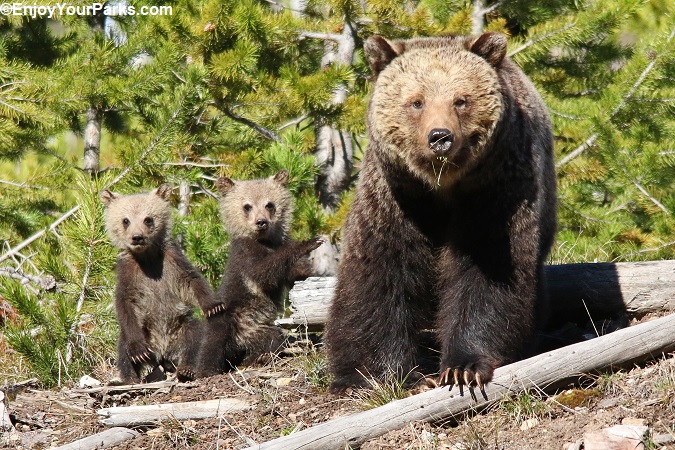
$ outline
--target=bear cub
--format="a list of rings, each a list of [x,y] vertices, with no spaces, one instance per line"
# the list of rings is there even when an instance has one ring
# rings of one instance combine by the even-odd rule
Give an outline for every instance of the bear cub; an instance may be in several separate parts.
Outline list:
[[[309,275],[307,262],[305,256],[322,244],[322,240],[318,238],[300,242],[288,239],[288,231],[292,220],[293,208],[292,196],[288,189],[289,171],[283,170],[270,178],[241,181],[234,181],[223,176],[215,183],[221,197],[220,204],[224,225],[231,238],[229,258],[221,283],[216,292],[216,299],[223,304],[207,312],[207,331],[200,354],[201,375],[208,376],[228,371],[240,364],[250,364],[264,354],[278,351],[284,342],[284,334],[274,323],[283,304],[284,295],[292,282]]]
[[[369,139],[354,200],[343,231],[343,252],[337,275],[337,283],[325,335],[333,381],[331,390],[338,393],[351,385],[365,385],[365,377],[405,377],[421,364],[421,330],[435,328],[440,361],[436,363],[440,384],[483,387],[492,378],[495,368],[521,357],[532,343],[536,325],[543,321],[545,306],[543,265],[554,239],[556,195],[552,129],[545,104],[531,82],[506,55],[507,42],[503,34],[487,33],[480,36],[458,36],[389,41],[379,36],[370,37],[363,46],[375,81],[367,113]]]
[[[177,243],[170,239],[172,225],[170,205],[167,200],[172,188],[164,184],[149,193],[122,195],[106,190],[101,191],[100,197],[105,207],[104,211],[107,233],[113,245],[120,249],[116,265],[117,283],[115,297],[115,307],[120,329],[117,364],[122,384],[165,380],[165,372],[176,372],[178,379],[182,381],[194,379],[197,369],[197,357],[204,324],[195,314],[198,306],[207,311],[217,307],[211,288],[203,277],[186,258]]]

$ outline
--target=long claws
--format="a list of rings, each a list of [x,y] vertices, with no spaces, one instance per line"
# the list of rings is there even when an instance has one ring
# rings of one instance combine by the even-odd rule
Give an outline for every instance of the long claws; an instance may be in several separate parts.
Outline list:
[[[209,318],[216,315],[225,310],[225,305],[223,304],[219,304],[209,309],[206,313],[206,317]]]
[[[480,375],[481,374],[476,374],[476,383],[481,393],[483,398],[487,401],[488,397],[485,390],[485,386]]]

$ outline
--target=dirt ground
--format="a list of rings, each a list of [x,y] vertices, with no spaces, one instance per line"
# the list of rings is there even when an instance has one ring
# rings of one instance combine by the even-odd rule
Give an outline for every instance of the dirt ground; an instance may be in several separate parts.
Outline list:
[[[294,356],[277,358],[269,364],[192,382],[136,391],[90,390],[73,387],[41,391],[30,384],[1,388],[7,395],[5,401],[17,431],[1,448],[42,449],[66,444],[109,428],[99,423],[98,409],[106,407],[172,403],[235,397],[250,403],[250,410],[226,414],[218,418],[164,422],[156,425],[136,428],[141,434],[136,438],[111,448],[122,450],[183,448],[196,449],[240,449],[298,431],[329,420],[366,409],[369,403],[387,401],[387,393],[369,391],[338,397],[326,393],[325,359],[320,350],[308,346]],[[651,435],[646,441],[646,448],[675,449],[675,358],[670,354],[634,369],[591,377],[554,395],[532,392],[498,402],[482,413],[451,423],[415,423],[364,443],[361,449],[446,449],[459,450],[482,449],[543,449],[566,450],[582,439],[585,433],[622,423],[648,425]],[[104,383],[111,372],[98,375]]]

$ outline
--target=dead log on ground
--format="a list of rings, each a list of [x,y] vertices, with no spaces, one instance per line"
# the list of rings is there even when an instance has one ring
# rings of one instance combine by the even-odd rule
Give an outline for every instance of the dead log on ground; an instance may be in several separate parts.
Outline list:
[[[105,394],[125,392],[149,390],[176,387],[189,387],[194,385],[187,383],[182,383],[175,381],[164,381],[124,385],[109,385],[86,388],[75,388],[70,391],[79,394],[87,394],[98,393]]]
[[[249,448],[249,450],[279,450],[292,448],[298,450],[317,450],[344,449],[346,445],[354,446],[392,430],[399,429],[414,421],[437,422],[450,419],[471,410],[480,410],[491,403],[531,388],[550,389],[564,381],[583,374],[654,358],[675,349],[675,314],[610,333],[601,337],[555,350],[497,369],[493,380],[486,388],[488,400],[484,400],[478,392],[478,402],[474,402],[465,390],[464,395],[458,395],[458,389],[438,388],[370,410],[350,415],[317,425],[311,428]]]
[[[232,398],[203,401],[136,406],[103,408],[96,413],[104,417],[99,420],[102,424],[110,426],[133,426],[154,424],[171,419],[180,420],[214,418],[230,412],[248,410],[252,408],[251,404],[244,400]]]
[[[629,318],[639,318],[654,312],[675,311],[675,260],[670,260],[628,263],[590,263],[547,266],[546,271],[548,290],[551,301],[552,317],[560,318],[562,322],[576,321],[586,321],[589,315],[594,319],[624,314]],[[290,317],[278,320],[279,325],[290,326],[306,324],[311,328],[321,328],[327,319],[329,307],[335,285],[335,277],[314,277],[295,284],[289,295],[292,313]]]
[[[141,434],[137,431],[122,427],[115,427],[104,431],[56,448],[53,450],[84,450],[105,449],[132,439]]]

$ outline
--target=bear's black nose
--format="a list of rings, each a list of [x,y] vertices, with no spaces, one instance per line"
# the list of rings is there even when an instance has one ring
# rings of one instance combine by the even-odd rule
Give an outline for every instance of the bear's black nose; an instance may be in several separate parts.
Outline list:
[[[450,149],[453,143],[455,138],[454,134],[451,130],[444,128],[433,128],[430,132],[428,136],[428,141],[429,147],[435,154],[440,155],[447,153]]]
[[[143,234],[133,234],[132,237],[132,244],[135,245],[143,244],[144,238]]]
[[[263,230],[267,229],[269,224],[269,222],[265,219],[257,219],[256,221],[256,225],[258,229]]]

